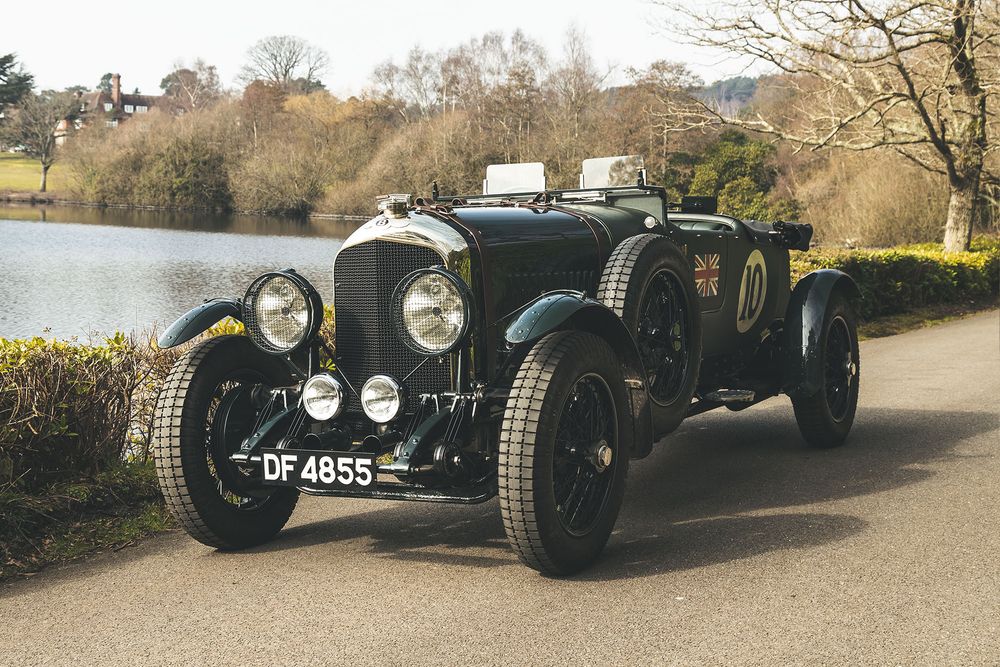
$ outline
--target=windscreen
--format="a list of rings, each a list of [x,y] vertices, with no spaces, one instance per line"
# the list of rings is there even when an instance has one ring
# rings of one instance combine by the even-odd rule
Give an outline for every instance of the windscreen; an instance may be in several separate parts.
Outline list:
[[[500,194],[534,192],[539,192],[545,190],[544,164],[540,163],[520,163],[518,164],[494,164],[487,167],[483,190],[484,194]]]
[[[645,166],[642,156],[634,155],[585,159],[582,164],[581,188],[597,188],[633,185],[637,182],[637,172]]]

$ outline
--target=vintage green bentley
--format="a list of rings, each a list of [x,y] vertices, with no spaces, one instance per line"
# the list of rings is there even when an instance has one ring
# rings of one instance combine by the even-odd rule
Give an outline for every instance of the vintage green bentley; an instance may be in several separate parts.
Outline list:
[[[622,504],[628,468],[688,417],[719,407],[740,410],[782,393],[789,395],[801,433],[815,447],[843,443],[852,425],[858,400],[859,352],[852,301],[860,295],[852,279],[840,271],[817,270],[790,286],[789,249],[807,250],[812,231],[808,225],[746,221],[716,213],[713,198],[688,198],[674,205],[663,188],[647,184],[641,158],[627,156],[585,160],[578,190],[547,190],[542,164],[492,165],[480,196],[442,197],[435,184],[430,198],[382,197],[379,214],[349,236],[333,262],[336,334],[333,349],[318,334],[325,310],[315,287],[292,269],[273,271],[253,280],[243,298],[215,298],[193,309],[166,330],[159,342],[165,348],[186,343],[226,316],[242,321],[246,335],[213,337],[192,346],[174,366],[158,399],[154,433],[156,465],[167,505],[192,538],[219,549],[239,549],[268,541],[286,524],[300,494],[449,503],[481,503],[497,496],[509,544],[526,565],[551,575],[573,574],[595,561],[609,538]]]

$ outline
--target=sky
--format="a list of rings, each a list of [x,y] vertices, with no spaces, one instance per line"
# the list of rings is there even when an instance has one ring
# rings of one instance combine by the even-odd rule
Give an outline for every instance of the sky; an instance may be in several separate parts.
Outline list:
[[[585,32],[596,63],[604,71],[610,71],[609,83],[624,82],[624,67],[641,67],[660,59],[683,61],[708,82],[742,73],[739,64],[676,42],[657,26],[668,18],[664,10],[645,0],[496,0],[492,2],[415,0],[283,0],[224,2],[209,0],[132,1],[98,4],[61,0],[43,2],[9,2],[0,16],[0,54],[15,51],[40,88],[61,89],[75,84],[95,88],[103,72],[121,72],[124,89],[158,94],[160,81],[178,60],[189,62],[198,57],[216,66],[225,87],[234,86],[247,49],[258,39],[275,34],[297,35],[329,52],[331,65],[322,79],[332,93],[342,97],[360,92],[376,65],[390,58],[400,62],[415,44],[429,51],[452,47],[490,30],[512,31],[519,28],[542,44],[553,58],[560,54],[566,27],[575,22]]]

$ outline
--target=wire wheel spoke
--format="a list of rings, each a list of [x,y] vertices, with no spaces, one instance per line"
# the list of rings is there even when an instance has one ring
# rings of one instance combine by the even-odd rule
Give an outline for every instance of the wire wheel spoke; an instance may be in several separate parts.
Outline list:
[[[850,399],[857,361],[854,356],[853,343],[849,329],[845,320],[839,316],[833,320],[827,333],[826,345],[824,351],[824,385],[827,404],[832,417],[838,421],[844,418],[850,406]]]
[[[647,370],[647,383],[653,398],[662,403],[670,403],[676,399],[682,388],[687,368],[688,340],[688,325],[685,315],[685,296],[676,276],[667,271],[661,271],[653,277],[648,286],[639,309],[640,313],[637,340],[644,366]]]
[[[216,490],[220,498],[230,505],[241,510],[252,510],[261,508],[269,498],[269,494],[257,493],[246,495],[225,480],[240,482],[236,486],[241,486],[244,479],[251,483],[250,476],[229,461],[228,457],[238,449],[242,439],[227,432],[225,442],[216,442],[221,430],[217,420],[222,418],[219,409],[227,395],[243,387],[258,384],[264,379],[255,374],[240,373],[221,381],[214,391],[207,410],[204,424],[205,442],[205,453],[208,470],[214,481]],[[252,418],[247,425],[252,426]],[[225,465],[226,471],[220,470]]]
[[[573,535],[584,535],[593,529],[600,517],[610,492],[617,462],[617,418],[610,390],[602,378],[592,373],[579,378],[566,399],[556,432],[553,465],[553,486],[557,513],[564,528]],[[612,448],[612,461],[610,466],[598,468],[597,453],[602,446]]]

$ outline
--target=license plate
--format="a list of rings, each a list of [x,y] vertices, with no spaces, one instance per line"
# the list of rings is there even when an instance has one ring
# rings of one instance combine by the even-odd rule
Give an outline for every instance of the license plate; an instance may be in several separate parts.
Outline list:
[[[341,489],[345,488],[366,489],[374,489],[376,485],[377,464],[375,455],[369,453],[320,451],[293,449],[262,449],[263,469],[263,481],[267,484],[310,488],[315,489]]]

